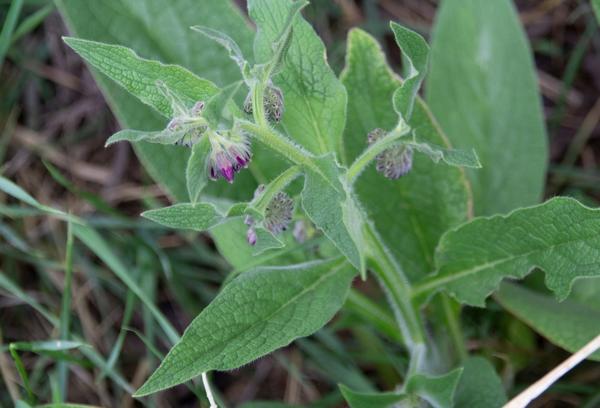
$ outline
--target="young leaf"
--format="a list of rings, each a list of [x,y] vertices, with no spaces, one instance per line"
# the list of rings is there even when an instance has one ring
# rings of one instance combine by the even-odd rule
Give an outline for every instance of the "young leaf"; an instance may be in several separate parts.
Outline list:
[[[437,163],[441,160],[448,165],[461,167],[476,168],[482,168],[475,150],[471,149],[470,151],[457,149],[448,149],[427,143],[419,142],[410,142],[406,144],[418,151],[427,155],[432,160]]]
[[[223,121],[226,110],[232,99],[240,88],[242,81],[238,81],[225,87],[225,88],[210,98],[207,103],[203,111],[203,115],[214,130],[218,129],[220,123]]]
[[[346,93],[344,88],[328,65],[325,56],[325,47],[310,25],[297,15],[292,26],[293,34],[280,72],[272,81],[282,90],[285,103],[285,111],[281,122],[292,138],[314,154],[324,154],[335,151],[339,152],[342,133],[344,128],[345,120]],[[290,13],[305,2],[282,0],[250,0],[248,4],[249,14],[256,23],[258,31],[255,38],[254,50],[257,63],[264,63],[270,61],[273,55],[273,44],[277,42]]]
[[[534,66],[526,38],[511,0],[447,0],[441,3],[433,33],[430,73],[427,88],[427,100],[434,114],[454,145],[459,148],[476,150],[482,162],[482,170],[466,171],[472,181],[476,215],[491,215],[510,211],[520,206],[532,205],[539,202],[543,192],[547,163],[547,140]]]
[[[288,14],[282,27],[281,33],[277,39],[272,45],[273,54],[270,60],[267,64],[267,72],[271,72],[273,74],[278,74],[283,64],[283,62],[291,43],[293,31],[293,24],[296,17],[304,7],[306,7],[309,3],[305,0],[295,0],[291,5],[288,11]]]
[[[229,36],[221,31],[200,25],[196,25],[191,27],[191,29],[204,35],[210,39],[216,42],[225,48],[228,52],[231,59],[236,62],[236,63],[244,73],[247,62],[238,44]]]
[[[414,287],[414,295],[421,300],[440,290],[447,291],[460,302],[484,307],[486,297],[495,290],[502,279],[507,277],[522,278],[536,267],[546,271],[546,284],[560,300],[566,299],[575,278],[600,275],[600,238],[597,232],[600,227],[600,210],[587,208],[572,198],[557,197],[537,206],[516,210],[508,215],[476,219],[447,232],[441,239],[436,252],[437,273]]]
[[[185,136],[186,132],[185,130],[173,132],[168,130],[154,131],[145,131],[129,129],[124,129],[114,134],[106,140],[105,147],[107,147],[117,142],[126,141],[132,143],[144,141],[145,142],[166,145],[172,145]]]
[[[354,201],[355,199],[350,191],[346,189],[340,180],[340,170],[335,163],[332,156],[328,155],[314,160],[313,162],[319,170],[305,167],[305,185],[302,194],[302,205],[306,213],[314,224],[320,229],[363,275],[365,270],[364,247],[362,240],[362,229],[364,221],[363,216]]]
[[[600,333],[600,309],[578,302],[570,297],[562,302],[558,302],[550,296],[535,292],[515,284],[503,283],[500,289],[493,297],[506,309],[553,343],[571,352],[577,351]],[[593,360],[600,361],[600,350],[591,356]]]
[[[290,343],[294,339],[312,334],[332,318],[344,301],[354,274],[344,261],[338,260],[312,262],[286,267],[260,268],[246,272],[231,282],[199,316],[187,328],[180,342],[175,345],[158,368],[135,395],[139,397],[165,389],[189,380],[203,372],[211,370],[230,370],[241,366]]]
[[[208,158],[211,147],[210,142],[207,137],[202,137],[200,141],[193,146],[191,154],[186,167],[186,182],[190,201],[193,205],[198,202],[200,195],[208,181]]]
[[[393,104],[396,111],[403,119],[407,123],[409,122],[412,114],[415,101],[420,87],[427,72],[429,52],[429,46],[423,37],[417,33],[402,26],[394,22],[390,22],[390,27],[393,31],[396,42],[402,51],[406,65],[405,71],[407,74],[401,86],[394,92],[393,99]]]
[[[174,117],[171,100],[156,86],[158,81],[163,82],[166,87],[190,106],[199,101],[204,101],[216,93],[217,89],[212,82],[198,77],[186,69],[176,65],[168,65],[155,61],[142,58],[129,48],[80,39],[65,37],[64,41],[93,67],[109,77],[146,104],[152,107],[168,118]]]
[[[442,376],[430,376],[419,374],[410,376],[404,388],[405,392],[410,395],[417,395],[428,402],[433,408],[445,408],[453,406],[453,398],[463,370],[462,368],[458,368]]]
[[[147,218],[162,225],[178,229],[188,229],[198,231],[206,231],[224,220],[223,215],[219,213],[217,209],[213,204],[205,203],[180,203],[168,207],[146,211],[141,215]]]
[[[282,241],[269,231],[262,227],[255,227],[254,230],[257,238],[256,240],[256,244],[252,245],[252,253],[254,256],[259,255],[267,250],[272,249],[281,248],[285,245]]]
[[[354,391],[342,384],[339,384],[340,390],[344,398],[350,407],[351,408],[387,408],[395,406],[400,402],[409,398],[409,396],[403,393],[397,392],[392,392],[370,393]]]
[[[455,394],[454,403],[454,407],[485,408],[500,408],[506,403],[507,399],[501,380],[496,373],[494,368],[486,359],[479,357],[470,357],[464,362],[462,375]]]
[[[417,279],[434,269],[433,254],[440,237],[445,231],[465,221],[469,213],[471,199],[466,178],[462,169],[437,165],[422,155],[415,155],[411,172],[398,180],[388,180],[371,167],[362,174],[354,186],[361,203],[383,239],[410,278]],[[392,106],[392,96],[401,83],[400,79],[392,72],[377,41],[367,33],[359,29],[353,29],[349,34],[346,66],[341,77],[348,91],[348,122],[345,132],[345,150],[347,154],[346,162],[354,160],[367,145],[367,134],[375,128],[392,129],[396,126],[398,118]],[[410,123],[418,140],[449,149],[448,141],[435,122],[422,100],[417,97]]]

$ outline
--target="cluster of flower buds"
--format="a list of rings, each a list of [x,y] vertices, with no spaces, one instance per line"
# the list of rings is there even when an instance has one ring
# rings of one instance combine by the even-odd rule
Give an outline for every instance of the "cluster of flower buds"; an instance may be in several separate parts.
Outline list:
[[[270,232],[275,235],[279,234],[287,229],[293,217],[294,205],[294,201],[284,192],[278,192],[270,201],[265,210],[264,218],[261,225]],[[255,245],[257,241],[257,236],[255,228],[256,224],[255,220],[250,216],[246,216],[244,222],[248,227],[247,236],[247,240],[250,245]],[[254,194],[255,198],[261,194],[265,189],[264,185],[259,185]]]
[[[172,132],[182,132],[183,136],[176,141],[175,145],[190,147],[197,143],[202,136],[207,131],[207,127],[202,120],[201,122],[199,119],[204,108],[204,101],[197,101],[189,111],[173,118],[167,125],[167,129]]]
[[[280,122],[284,112],[284,102],[283,95],[280,89],[272,85],[266,87],[264,94],[264,107],[267,120],[274,123]],[[244,103],[244,111],[249,114],[252,114],[253,110],[252,99],[252,93],[249,93]]]
[[[211,146],[210,155],[208,159],[208,175],[212,180],[216,180],[221,176],[230,183],[233,182],[235,174],[242,169],[247,167],[251,159],[251,151],[250,140],[243,132],[238,129],[233,129],[223,134],[218,132],[207,132]]]
[[[413,155],[412,147],[402,144],[396,146],[392,146],[376,156],[376,170],[389,179],[396,179],[408,173],[412,169]],[[368,133],[368,143],[372,144],[387,134],[383,129],[377,128]]]

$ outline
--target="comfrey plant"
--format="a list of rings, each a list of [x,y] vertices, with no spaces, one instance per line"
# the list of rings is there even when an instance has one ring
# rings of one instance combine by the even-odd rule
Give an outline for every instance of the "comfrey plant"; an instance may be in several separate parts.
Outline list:
[[[141,58],[127,47],[65,37],[65,41],[91,65],[163,116],[164,127],[153,130],[122,130],[108,139],[107,145],[122,141],[132,142],[153,176],[162,181],[180,202],[168,207],[147,211],[142,216],[168,227],[210,232],[223,255],[243,272],[229,280],[215,300],[199,314],[135,396],[152,394],[202,375],[209,399],[213,403],[206,372],[235,369],[322,328],[342,307],[350,291],[353,308],[379,325],[373,302],[351,289],[353,280],[375,278],[383,289],[395,319],[394,338],[405,346],[409,361],[398,387],[386,393],[363,393],[340,384],[341,392],[351,407],[418,406],[450,407],[459,397],[465,406],[500,406],[505,398],[492,366],[484,360],[468,359],[459,324],[460,303],[482,306],[504,277],[521,278],[536,267],[545,270],[547,287],[564,300],[577,277],[598,275],[600,214],[571,199],[557,198],[539,206],[519,209],[506,216],[472,219],[474,210],[485,215],[488,208],[505,212],[502,201],[489,199],[485,189],[504,184],[497,181],[514,177],[481,166],[474,149],[455,150],[418,94],[429,65],[429,46],[420,35],[394,22],[389,25],[405,59],[403,80],[390,69],[376,40],[358,28],[350,32],[346,67],[338,79],[325,61],[323,44],[299,12],[308,4],[303,0],[249,0],[249,15],[256,25],[253,59],[229,35],[206,26],[192,26],[199,39],[209,39],[224,47],[242,79],[220,87],[182,67]],[[503,2],[485,2],[491,21],[499,14],[512,23],[514,11]],[[526,130],[535,138],[528,159],[538,161],[538,150],[545,154],[543,127]],[[462,18],[451,11],[477,9],[471,2],[449,2],[446,21]],[[471,143],[485,154],[484,166],[495,161],[489,147],[474,136]],[[530,118],[540,118],[539,101],[526,94]],[[542,183],[543,168],[516,177]],[[438,109],[447,128],[455,127],[451,109]],[[523,203],[538,196],[541,186],[522,193]],[[522,89],[531,89],[533,80],[525,74]],[[222,19],[233,11],[218,3]],[[441,318],[431,319],[430,309],[442,310]],[[74,15],[68,3],[60,7],[65,14]],[[445,77],[434,71],[432,83]],[[135,123],[133,116],[124,115],[124,122]],[[499,126],[491,117],[484,123]],[[440,334],[447,328],[450,336]]]

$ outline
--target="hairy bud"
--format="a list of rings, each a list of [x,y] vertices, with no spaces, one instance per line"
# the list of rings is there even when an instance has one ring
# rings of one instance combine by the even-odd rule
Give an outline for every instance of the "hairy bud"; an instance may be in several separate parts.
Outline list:
[[[376,163],[376,170],[382,174],[387,178],[392,179],[396,179],[408,173],[412,169],[413,155],[413,151],[411,147],[406,145],[401,144],[389,148],[377,155],[375,159]],[[368,143],[373,144],[382,137],[386,135],[386,132],[382,129],[377,128],[368,133]]]
[[[273,198],[266,208],[265,213],[265,218],[263,222],[265,228],[275,235],[287,229],[293,216],[294,204],[293,200],[284,192],[278,192]]]
[[[283,94],[280,89],[274,86],[267,86],[264,92],[264,98],[263,100],[265,113],[269,122],[277,123],[281,121],[284,111],[284,103]],[[253,114],[252,95],[253,94],[249,93],[244,103],[244,111],[249,114]]]

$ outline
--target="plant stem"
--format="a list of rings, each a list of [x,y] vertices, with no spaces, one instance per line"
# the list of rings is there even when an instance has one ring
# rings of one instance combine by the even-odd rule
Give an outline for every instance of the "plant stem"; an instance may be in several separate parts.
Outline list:
[[[293,163],[303,165],[312,166],[311,155],[295,144],[288,139],[282,136],[277,132],[271,129],[265,124],[264,126],[260,126],[254,123],[246,121],[239,121],[241,128],[251,133],[262,143],[283,156]]]
[[[421,371],[426,344],[426,339],[424,327],[418,312],[411,303],[409,282],[387,249],[383,244],[372,226],[367,224],[365,231],[365,236],[371,255],[369,260],[373,269],[382,285],[393,308],[398,324],[411,355],[411,365],[410,372]]]
[[[448,295],[444,294],[441,297],[443,311],[453,345],[458,357],[460,363],[467,359],[468,353],[465,347],[465,342],[460,325],[460,308],[458,314],[456,313],[453,307],[453,300]]]

